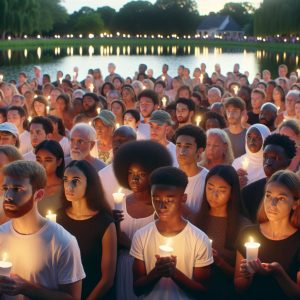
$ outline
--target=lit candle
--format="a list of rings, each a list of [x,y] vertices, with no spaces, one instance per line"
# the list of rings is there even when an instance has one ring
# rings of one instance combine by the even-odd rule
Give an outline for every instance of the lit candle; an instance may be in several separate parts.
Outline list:
[[[239,88],[238,86],[234,86],[233,88],[235,95],[237,95]]]
[[[116,128],[117,130],[120,126],[120,124],[118,123],[116,123]]]
[[[200,75],[200,82],[203,83],[203,81],[204,77],[202,73]]]
[[[47,114],[49,114],[50,110],[50,106],[49,105],[47,106],[46,107]]]
[[[247,170],[249,165],[249,159],[246,157],[245,157],[242,162],[242,168],[245,170]]]
[[[0,82],[4,81],[3,80],[3,76],[4,77],[1,73],[0,76]]]
[[[7,260],[7,253],[3,253],[2,260],[0,262],[0,275],[5,276],[9,276],[11,271],[12,265],[12,263],[8,261]]]
[[[167,98],[165,97],[163,97],[161,101],[162,101],[163,107],[166,107],[167,102]]]
[[[29,123],[30,122],[32,121],[32,117],[30,115],[28,118]]]
[[[161,77],[162,81],[165,81],[166,77],[164,76]]]
[[[258,250],[260,246],[260,244],[254,241],[252,237],[250,237],[249,240],[249,242],[245,243],[246,251],[246,256],[247,262],[255,260],[258,258]]]
[[[35,93],[34,98],[35,99],[38,97]]]
[[[112,194],[113,196],[114,201],[115,205],[115,210],[122,210],[122,205],[125,195],[126,194],[122,193],[122,189],[121,187],[118,191],[118,192]]]
[[[52,210],[49,210],[46,216],[46,218],[50,220],[51,221],[56,222],[56,214],[54,214],[50,211]]]
[[[174,251],[173,247],[172,247],[168,245],[160,245],[159,248],[159,253],[160,257],[167,257],[171,256]]]
[[[297,69],[297,73],[299,79],[300,77],[300,69]]]
[[[88,123],[91,127],[92,123],[90,120]]]
[[[62,78],[59,78],[59,82],[61,86],[62,83]]]
[[[198,125],[199,127],[201,120],[201,116],[198,116],[196,120],[197,127]]]
[[[50,95],[47,96],[48,102],[50,99]]]
[[[210,243],[211,246],[213,242],[213,240],[211,239],[209,239]]]
[[[94,85],[92,83],[90,86],[90,92],[93,92],[94,90]]]
[[[97,109],[97,113],[100,114],[101,110],[101,108],[99,106]]]

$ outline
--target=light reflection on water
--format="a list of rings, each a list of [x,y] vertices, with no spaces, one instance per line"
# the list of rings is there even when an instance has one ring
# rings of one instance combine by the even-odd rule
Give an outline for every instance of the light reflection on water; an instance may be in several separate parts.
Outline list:
[[[6,79],[16,78],[19,71],[25,71],[31,78],[33,74],[32,66],[36,64],[42,65],[43,73],[49,73],[53,81],[55,79],[57,70],[61,70],[66,74],[72,74],[74,65],[79,67],[79,78],[82,79],[90,68],[100,68],[105,76],[107,72],[107,63],[114,62],[117,66],[117,73],[124,77],[133,76],[137,69],[140,63],[145,63],[150,68],[154,69],[154,77],[161,75],[161,68],[164,63],[169,64],[169,73],[172,77],[177,74],[177,66],[183,65],[189,68],[192,74],[195,67],[199,67],[202,62],[206,63],[208,73],[211,74],[214,70],[214,66],[217,62],[221,64],[222,72],[232,71],[233,65],[238,62],[241,67],[240,72],[249,71],[251,81],[256,73],[266,68],[271,70],[275,78],[277,75],[277,66],[282,63],[286,63],[291,70],[297,69],[299,61],[299,55],[287,53],[275,53],[262,50],[251,51],[244,49],[226,49],[218,47],[188,46],[91,46],[86,46],[46,49],[39,47],[35,49],[27,49],[15,51],[9,49],[5,51],[0,51],[0,73],[4,74]]]

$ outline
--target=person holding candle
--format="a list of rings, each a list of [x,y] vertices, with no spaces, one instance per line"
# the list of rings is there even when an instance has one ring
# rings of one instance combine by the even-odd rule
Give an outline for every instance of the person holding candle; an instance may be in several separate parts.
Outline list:
[[[120,251],[118,261],[116,284],[117,299],[132,300],[136,299],[132,288],[133,286],[132,268],[133,258],[129,256],[129,251],[134,233],[139,229],[154,220],[154,210],[151,201],[149,178],[151,172],[160,167],[165,166],[170,166],[172,162],[171,156],[165,147],[157,143],[150,141],[133,141],[127,143],[119,148],[114,158],[113,165],[115,175],[121,187],[131,190],[131,194],[127,196],[123,202],[123,206],[121,211],[114,211],[114,217],[117,225]]]
[[[210,276],[211,266],[213,262],[212,251],[209,239],[206,234],[184,219],[182,215],[183,209],[183,205],[186,200],[185,190],[188,182],[187,177],[183,171],[173,167],[165,167],[155,170],[150,177],[152,204],[159,219],[138,230],[135,234],[132,243],[130,253],[134,258],[133,270],[134,278],[134,290],[137,296],[143,295],[145,299],[164,299],[169,300],[202,298],[207,289],[208,280]]]
[[[237,235],[241,227],[250,223],[241,214],[242,206],[241,195],[238,175],[232,166],[228,165],[217,165],[212,168],[207,175],[205,181],[205,190],[202,205],[198,213],[194,219],[194,224],[206,233],[212,241],[214,261],[210,286],[208,293],[208,299],[225,299],[229,300],[234,299],[235,295],[234,290],[233,280],[235,261],[235,243]]]
[[[53,212],[55,212],[62,207],[62,198],[64,197],[63,190],[63,182],[62,178],[65,165],[64,160],[64,155],[63,150],[59,143],[53,140],[46,140],[37,145],[35,149],[36,161],[43,166],[46,172],[47,177],[47,181],[45,189],[45,195],[42,201],[38,201],[38,209],[41,215],[45,216],[49,209]]]
[[[63,198],[63,209],[59,210],[57,214],[57,222],[77,238],[81,254],[83,266],[87,277],[83,281],[81,299],[112,299],[113,295],[112,287],[113,285],[116,266],[117,254],[117,240],[116,229],[109,206],[105,198],[103,189],[97,173],[89,163],[83,160],[72,161],[67,167],[64,173],[64,186],[65,198]]]
[[[233,161],[232,165],[237,171],[240,178],[241,188],[253,182],[265,177],[265,174],[263,168],[263,143],[267,136],[271,135],[269,128],[262,124],[254,124],[247,129],[246,136],[246,140],[245,145],[247,153],[237,158]]]
[[[0,276],[0,288],[3,299],[7,299],[7,294],[12,299],[28,298],[33,299],[80,299],[81,289],[81,282],[85,275],[81,261],[79,248],[76,239],[61,226],[44,218],[38,213],[37,202],[43,199],[46,182],[46,174],[42,166],[33,161],[16,161],[7,165],[3,170],[4,178],[2,189],[4,193],[3,209],[5,213],[11,220],[0,226],[0,243],[2,251],[7,253],[12,266],[10,277]]]
[[[300,180],[295,173],[286,170],[275,172],[268,181],[266,187],[263,201],[260,206],[258,213],[258,225],[254,225],[243,230],[238,238],[237,249],[235,277],[234,281],[237,290],[244,295],[245,299],[276,299],[280,300],[289,299],[299,299],[300,295],[300,223],[299,215],[300,213]],[[245,251],[249,244],[244,245],[248,240],[250,236],[260,245],[258,252],[258,258],[255,260],[245,260],[246,255]]]

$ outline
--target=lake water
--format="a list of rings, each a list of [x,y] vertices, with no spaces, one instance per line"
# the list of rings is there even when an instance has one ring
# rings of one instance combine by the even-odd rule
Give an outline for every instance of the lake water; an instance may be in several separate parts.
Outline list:
[[[17,78],[19,71],[25,71],[31,79],[33,75],[32,65],[40,65],[44,73],[50,74],[52,80],[55,80],[57,70],[61,70],[66,74],[73,74],[73,66],[79,66],[79,79],[83,79],[89,68],[100,68],[105,76],[107,72],[107,63],[114,62],[117,66],[117,73],[124,77],[133,76],[140,63],[145,63],[148,67],[154,69],[154,77],[161,75],[161,68],[164,63],[169,64],[169,73],[172,77],[177,74],[177,67],[182,64],[190,69],[192,74],[195,67],[199,67],[202,62],[206,63],[208,73],[211,74],[216,63],[220,63],[223,74],[232,70],[234,64],[239,63],[241,67],[240,72],[249,71],[250,75],[250,80],[252,80],[256,73],[265,69],[269,69],[272,73],[273,77],[277,77],[277,66],[282,63],[287,64],[290,71],[296,70],[299,63],[299,55],[296,53],[278,53],[261,50],[253,51],[242,49],[229,49],[214,47],[207,47],[187,46],[183,47],[175,46],[143,46],[137,47],[123,46],[119,47],[115,46],[85,46],[81,47],[76,47],[45,49],[39,47],[35,49],[11,50],[0,51],[0,73],[3,74],[6,80]]]

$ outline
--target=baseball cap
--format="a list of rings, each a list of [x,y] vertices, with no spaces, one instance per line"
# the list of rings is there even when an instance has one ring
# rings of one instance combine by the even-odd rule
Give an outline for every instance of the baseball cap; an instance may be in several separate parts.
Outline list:
[[[8,122],[5,122],[0,124],[0,132],[1,132],[5,131],[10,133],[14,135],[17,139],[18,137],[18,130],[16,126],[12,123]]]
[[[99,115],[94,118],[93,123],[98,119],[102,120],[103,122],[106,126],[115,127],[116,123],[116,118],[114,114],[111,111],[107,110],[102,110]]]
[[[166,124],[169,125],[173,125],[172,118],[171,120],[171,115],[167,112],[163,110],[157,110],[153,112],[152,113],[149,122],[150,123],[156,123],[158,125],[162,125]]]

